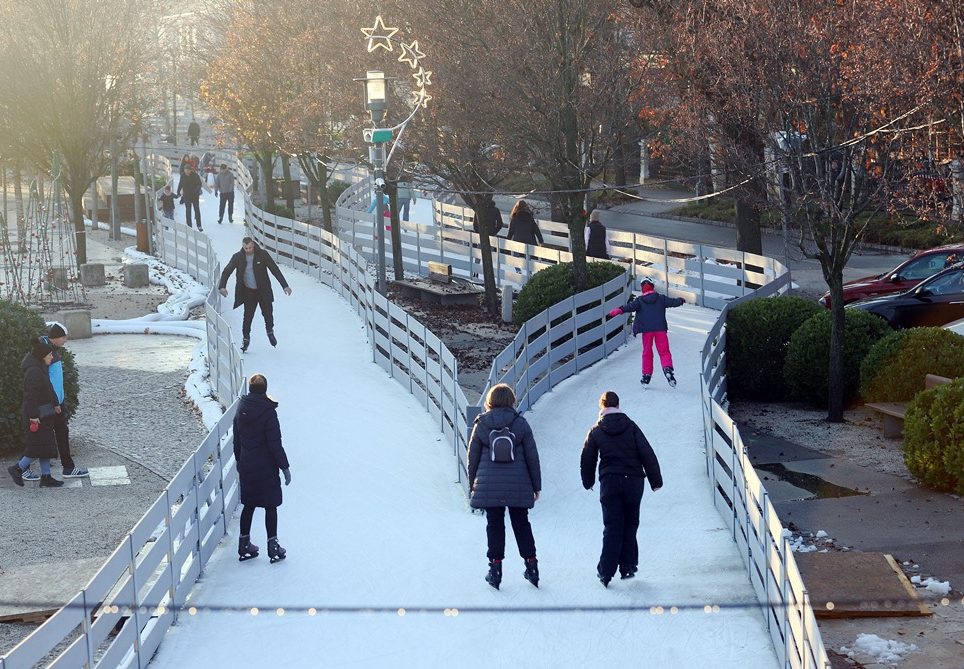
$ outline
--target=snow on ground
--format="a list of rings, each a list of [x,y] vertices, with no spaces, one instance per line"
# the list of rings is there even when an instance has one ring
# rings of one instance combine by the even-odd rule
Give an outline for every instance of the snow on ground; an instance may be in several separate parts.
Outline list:
[[[852,658],[860,656],[863,662],[868,661],[866,655],[874,662],[892,664],[896,664],[902,661],[907,654],[919,650],[916,645],[893,640],[886,640],[876,635],[863,633],[859,634],[852,648],[842,647],[841,652]]]
[[[659,378],[648,391],[640,389],[638,340],[543,397],[529,414],[543,465],[543,494],[531,515],[543,579],[538,590],[522,579],[523,564],[509,529],[502,591],[493,590],[482,580],[486,570],[485,519],[468,511],[451,445],[442,438],[435,422],[403,388],[372,363],[363,325],[338,295],[304,274],[281,268],[294,291],[290,297],[275,289],[277,350],[268,346],[260,313],[254,319],[251,348],[244,357],[245,373],[263,372],[276,399],[293,478],[280,511],[279,537],[289,559],[271,566],[266,559],[262,512],[256,512],[252,539],[263,548],[260,558],[240,564],[236,557],[237,522],[212,559],[191,598],[197,615],[182,614],[153,661],[153,667],[260,665],[347,667],[474,667],[619,666],[763,668],[776,666],[775,656],[735,546],[712,504],[703,455],[698,373],[699,351],[715,313],[688,305],[669,312],[679,388],[672,390]],[[623,408],[640,423],[660,457],[666,487],[644,495],[639,535],[641,559],[638,577],[603,588],[594,575],[603,532],[597,493],[582,490],[578,465],[583,436],[596,419],[598,395],[609,388],[621,394]],[[245,230],[240,224],[218,226],[209,194],[201,201],[205,227],[223,264],[238,247]],[[221,301],[239,339],[241,314],[226,297]],[[705,614],[703,605],[743,603],[746,607]],[[259,614],[216,611],[205,607],[259,608]],[[649,611],[654,604],[666,607],[660,616]],[[671,605],[696,605],[672,614]],[[581,608],[617,607],[603,612]]]
[[[923,579],[919,575],[915,575],[909,580],[919,588],[924,589],[932,593],[943,596],[948,595],[952,589],[949,581],[943,581],[930,577]]]

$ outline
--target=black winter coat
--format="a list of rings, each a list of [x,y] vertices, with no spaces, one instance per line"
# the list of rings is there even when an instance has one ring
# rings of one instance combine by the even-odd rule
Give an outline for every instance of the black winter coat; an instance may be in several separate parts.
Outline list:
[[[510,223],[507,235],[507,239],[522,243],[533,245],[538,244],[543,244],[543,238],[540,230],[531,212],[525,211],[521,211],[510,218]]]
[[[649,292],[635,298],[621,308],[624,313],[635,312],[632,330],[634,336],[641,333],[667,331],[668,327],[665,314],[665,309],[681,306],[685,301],[681,298],[670,298],[657,292]]]
[[[23,359],[21,365],[24,382],[23,398],[21,407],[22,427],[24,434],[24,455],[33,458],[58,458],[57,441],[53,426],[55,418],[51,415],[41,419],[39,431],[33,432],[29,431],[30,419],[41,417],[41,406],[47,413],[59,404],[50,380],[48,367],[45,362],[28,353]]]
[[[269,269],[283,288],[287,288],[288,284],[279,268],[271,256],[262,248],[255,246],[254,257],[254,274],[259,293],[269,301],[273,301],[273,293],[268,273]],[[241,289],[244,285],[244,274],[247,262],[247,256],[242,248],[232,256],[229,262],[222,272],[219,282],[219,289],[226,288],[228,278],[232,272],[236,273],[235,282],[235,298],[233,308],[240,306],[243,302],[243,297]]]
[[[588,240],[586,247],[586,253],[587,257],[591,257],[605,259],[609,259],[609,254],[607,253],[606,240],[607,230],[600,221],[591,221],[587,226],[589,231]]]
[[[599,462],[599,478],[614,475],[648,478],[652,489],[659,489],[663,484],[659,464],[654,451],[639,427],[628,416],[621,412],[613,412],[601,416],[598,423],[588,432],[581,455],[581,474],[583,485],[588,490],[594,485],[597,458]]]
[[[480,216],[473,220],[473,231],[480,234],[479,223],[479,218],[483,222],[486,232],[490,236],[497,235],[504,225],[503,219],[500,211],[493,202],[490,207],[483,211]]]
[[[242,397],[233,425],[234,450],[239,476],[241,501],[243,505],[262,507],[276,507],[282,505],[282,495],[279,471],[290,467],[283,447],[279,422],[276,409],[279,404],[263,393],[250,393]]]
[[[539,456],[531,429],[527,421],[513,409],[499,407],[484,413],[476,418],[468,449],[468,475],[471,486],[470,501],[472,508],[506,507],[529,508],[534,507],[534,493],[541,491],[541,472]],[[492,462],[489,443],[491,431],[507,426],[515,435],[515,460],[508,463]]]
[[[183,174],[179,182],[178,191],[185,201],[193,201],[199,199],[203,185],[201,178],[196,171]]]

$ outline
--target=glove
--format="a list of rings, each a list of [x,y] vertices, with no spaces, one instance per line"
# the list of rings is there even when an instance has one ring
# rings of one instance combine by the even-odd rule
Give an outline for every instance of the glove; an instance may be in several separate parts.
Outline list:
[[[290,485],[291,481],[291,476],[290,469],[286,468],[282,470],[282,473],[284,477],[285,484],[286,486]]]
[[[610,318],[623,314],[623,312],[621,308],[616,308],[607,313]]]

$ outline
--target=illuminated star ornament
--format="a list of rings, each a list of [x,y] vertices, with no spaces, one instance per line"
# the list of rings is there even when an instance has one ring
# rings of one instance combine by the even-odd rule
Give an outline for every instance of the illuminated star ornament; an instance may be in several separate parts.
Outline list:
[[[367,49],[369,53],[373,52],[379,48],[383,48],[389,52],[394,51],[391,42],[391,38],[398,32],[398,28],[390,28],[385,25],[380,15],[376,17],[374,26],[371,28],[362,28],[361,30],[368,39],[368,45]],[[406,46],[403,44],[403,51]]]
[[[419,50],[419,45],[417,40],[413,40],[411,44],[407,45],[403,42],[401,44],[402,53],[397,60],[400,62],[408,62],[413,69],[419,68],[418,61],[422,58],[424,58],[425,54]]]
[[[432,99],[432,95],[431,97],[423,87],[419,89],[411,92],[414,106],[417,107],[427,108],[428,105],[428,101]]]
[[[423,88],[426,86],[431,85],[431,79],[432,71],[428,71],[421,67],[419,67],[417,72],[412,75],[416,82],[419,88]]]

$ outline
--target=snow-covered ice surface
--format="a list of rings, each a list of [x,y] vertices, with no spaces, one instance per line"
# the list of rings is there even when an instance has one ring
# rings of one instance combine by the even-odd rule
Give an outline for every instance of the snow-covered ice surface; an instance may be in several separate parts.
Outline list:
[[[442,438],[435,422],[403,388],[372,362],[363,325],[341,298],[312,278],[282,267],[294,293],[289,298],[275,287],[277,350],[268,346],[260,313],[255,317],[251,348],[244,358],[246,373],[263,372],[276,399],[293,478],[279,510],[279,538],[288,551],[288,560],[270,566],[266,557],[262,512],[256,512],[252,539],[263,548],[260,558],[239,564],[236,553],[237,521],[211,560],[189,603],[199,608],[194,617],[183,613],[151,663],[156,668],[193,666],[458,667],[606,666],[613,663],[661,667],[775,667],[776,658],[735,547],[711,501],[703,454],[698,374],[699,351],[715,313],[688,305],[668,312],[679,387],[671,391],[660,378],[646,392],[640,389],[638,340],[542,397],[528,416],[538,443],[543,469],[543,495],[531,514],[542,579],[538,590],[522,579],[523,564],[509,529],[502,591],[493,590],[482,580],[487,567],[484,517],[468,513],[450,443]],[[642,505],[639,575],[604,589],[594,575],[603,531],[597,493],[582,490],[578,464],[583,437],[596,418],[598,395],[609,388],[618,391],[625,411],[638,421],[660,457],[666,486],[656,494],[647,489]],[[218,223],[208,195],[202,203],[205,227],[223,264],[239,248],[244,227]],[[239,341],[241,313],[224,297],[224,311]],[[747,604],[704,614],[703,604]],[[641,610],[583,611],[582,607],[645,607]],[[261,613],[219,612],[216,607],[259,608]],[[648,611],[654,604],[666,607],[660,616]],[[672,614],[671,605],[697,605]],[[349,607],[349,611],[325,612],[325,607]],[[366,607],[385,607],[386,612],[365,612]]]
[[[869,656],[877,663],[896,664],[900,662],[910,653],[919,650],[915,644],[910,644],[895,640],[887,640],[873,634],[859,634],[852,648],[842,647],[841,652],[851,657],[861,656],[863,661],[867,661],[865,656]]]

